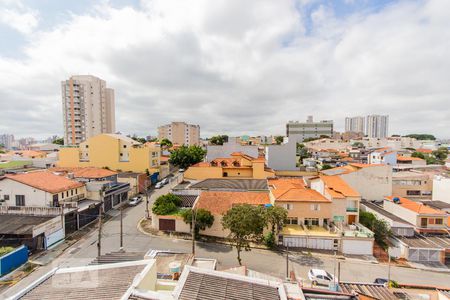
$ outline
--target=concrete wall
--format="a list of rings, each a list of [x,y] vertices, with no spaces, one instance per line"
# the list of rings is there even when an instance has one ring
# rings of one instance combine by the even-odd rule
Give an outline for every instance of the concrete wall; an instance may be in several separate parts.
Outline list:
[[[298,168],[296,165],[297,161],[296,152],[296,142],[289,142],[284,144],[278,145],[272,145],[266,146],[265,151],[266,149],[265,157],[267,162],[267,166],[275,170],[297,170]]]
[[[416,226],[421,224],[418,224],[418,217],[417,213],[405,208],[400,205],[388,200],[384,200],[383,204],[383,208],[387,211],[399,217],[412,224]]]
[[[435,200],[443,201],[447,203],[450,203],[450,178],[448,178],[440,176],[435,176],[433,180],[433,192],[432,199]]]
[[[374,239],[351,238],[348,237],[343,237],[341,241],[341,249],[342,253],[346,254],[361,255],[373,255],[373,247]]]
[[[392,170],[390,166],[374,166],[370,167],[365,167],[353,173],[339,175],[343,179],[354,189],[360,194],[362,199],[369,200],[369,201],[376,200],[383,200],[384,197],[392,195]]]
[[[241,152],[250,156],[254,157],[258,157],[258,146],[248,145],[242,145],[236,141],[236,138],[229,138],[229,142],[225,143],[222,145],[207,145],[207,161],[210,162],[217,158],[223,158],[230,157],[232,152]]]

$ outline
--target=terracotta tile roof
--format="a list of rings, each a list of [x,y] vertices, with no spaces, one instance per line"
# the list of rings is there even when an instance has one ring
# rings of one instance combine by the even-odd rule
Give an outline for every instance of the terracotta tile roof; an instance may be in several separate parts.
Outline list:
[[[397,204],[407,209],[419,214],[427,214],[440,215],[444,215],[447,213],[443,211],[435,209],[431,207],[420,202],[416,202],[406,198],[393,196],[388,196],[390,197],[386,197],[386,199],[393,202],[394,197],[395,198],[399,198],[401,203]]]
[[[359,168],[364,168],[378,166],[385,166],[382,164],[367,164],[357,163],[353,163],[349,165]]]
[[[234,152],[229,156],[240,156],[248,160],[252,161],[256,159],[256,158],[253,157],[244,153],[240,152]]]
[[[340,198],[351,197],[360,197],[360,194],[348,185],[341,177],[337,176],[332,176],[320,175],[320,177],[324,183],[326,185],[325,186],[332,195],[332,197]]]
[[[74,180],[69,179],[63,176],[56,175],[51,172],[47,171],[41,171],[37,172],[34,172],[18,174],[11,174],[5,175],[6,178],[28,185],[37,189],[45,191],[51,193],[57,193],[68,190],[84,186],[84,184]]]
[[[421,153],[430,154],[432,153],[432,150],[431,149],[419,148],[417,149],[416,150],[416,151]]]
[[[166,162],[169,161],[170,157],[170,156],[161,155],[160,157],[160,161],[162,162]]]
[[[424,161],[423,159],[416,157],[410,157],[402,156],[398,155],[397,158],[398,161]]]
[[[223,214],[227,212],[233,205],[243,204],[260,205],[269,204],[270,202],[269,194],[266,192],[234,192],[212,191],[203,191],[200,195],[195,206],[197,208],[201,208],[209,210],[213,214]]]
[[[23,157],[33,158],[38,157],[44,157],[47,155],[46,152],[41,151],[27,150],[19,150],[17,151],[11,151],[6,154],[11,155],[15,155]]]
[[[268,181],[271,191],[271,192],[275,199],[275,201],[304,202],[332,202],[323,196],[323,195],[316,191],[306,187],[302,179],[286,178],[279,178],[277,179],[269,179]]]
[[[58,167],[54,168],[49,169],[54,172],[73,173],[75,178],[81,178],[94,179],[107,177],[112,176],[118,174],[118,172],[102,168],[91,167],[79,168],[61,167]]]

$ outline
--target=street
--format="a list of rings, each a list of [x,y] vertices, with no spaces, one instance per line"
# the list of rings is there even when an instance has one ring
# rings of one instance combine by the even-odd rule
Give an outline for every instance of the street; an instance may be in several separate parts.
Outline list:
[[[137,224],[145,215],[145,207],[146,203],[145,199],[138,206],[126,208],[123,212],[124,249],[128,252],[139,252],[144,253],[151,249],[191,252],[191,241],[162,237],[155,237],[144,234],[138,230]],[[55,267],[82,266],[91,262],[97,255],[97,238],[98,232],[94,230],[82,238],[49,264],[40,268],[8,290],[0,298],[10,296]],[[250,269],[282,278],[286,277],[286,258],[284,254],[264,250],[254,249],[250,252],[243,252],[242,257],[243,263]],[[346,260],[341,262],[340,281],[371,282],[378,277],[388,278],[388,266],[383,264],[375,264],[358,260]],[[410,283],[427,285],[450,286],[450,274],[426,271],[402,267],[391,267],[391,278],[401,283]],[[323,268],[332,274],[337,268],[336,260],[332,256],[318,255],[314,254],[310,255],[296,254],[294,252],[289,255],[289,266],[295,273],[297,278],[302,278],[307,282],[307,273],[310,268]],[[222,244],[197,242],[196,257],[214,258],[218,260],[217,270],[237,266],[236,250]],[[118,214],[103,225],[102,244],[102,254],[119,250],[120,242],[120,214]],[[168,192],[171,186],[167,185],[162,188],[151,193],[150,204],[159,196]]]

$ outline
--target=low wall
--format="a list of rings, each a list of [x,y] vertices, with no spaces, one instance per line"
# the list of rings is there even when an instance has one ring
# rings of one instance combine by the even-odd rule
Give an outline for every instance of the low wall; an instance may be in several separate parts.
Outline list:
[[[11,272],[28,261],[28,249],[26,246],[22,245],[11,252],[4,255],[0,257],[0,277]]]

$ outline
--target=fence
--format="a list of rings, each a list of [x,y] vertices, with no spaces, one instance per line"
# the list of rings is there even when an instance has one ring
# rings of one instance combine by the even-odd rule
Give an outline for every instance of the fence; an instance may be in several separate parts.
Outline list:
[[[0,257],[0,277],[5,275],[9,273],[18,267],[27,262],[28,258],[28,248],[23,245],[8,253]]]

